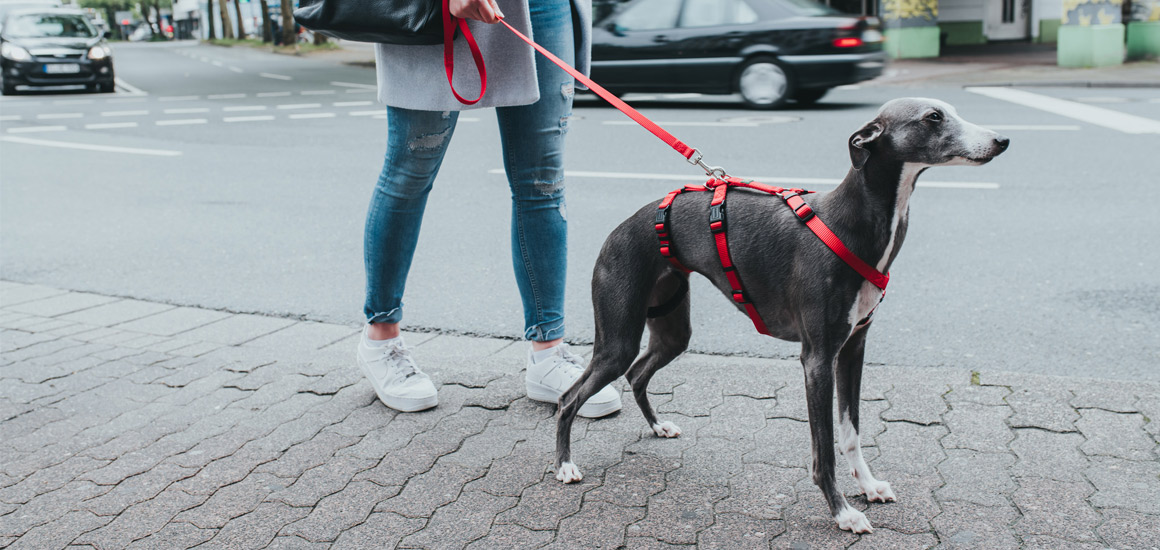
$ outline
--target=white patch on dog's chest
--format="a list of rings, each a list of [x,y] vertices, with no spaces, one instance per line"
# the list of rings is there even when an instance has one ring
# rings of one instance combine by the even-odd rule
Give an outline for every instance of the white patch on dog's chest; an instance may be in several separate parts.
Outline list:
[[[860,321],[864,319],[879,303],[883,292],[877,287],[868,281],[864,281],[858,292],[855,300],[850,312],[849,321],[852,328]]]

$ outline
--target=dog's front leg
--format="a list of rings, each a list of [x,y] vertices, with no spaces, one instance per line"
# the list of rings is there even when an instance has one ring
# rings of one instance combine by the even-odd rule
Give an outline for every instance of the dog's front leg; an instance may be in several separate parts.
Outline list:
[[[815,483],[821,490],[827,502],[832,516],[841,529],[859,533],[872,533],[872,526],[863,513],[851,507],[837,487],[835,472],[835,463],[832,413],[834,380],[833,373],[838,350],[811,350],[809,345],[803,345],[802,361],[805,372],[805,385],[813,454],[812,476]]]
[[[896,498],[888,482],[875,479],[864,459],[861,450],[859,424],[860,387],[866,336],[869,329],[868,325],[855,330],[843,347],[839,355],[835,370],[835,378],[838,396],[839,424],[838,446],[848,463],[860,489],[870,502],[882,502],[895,501]]]

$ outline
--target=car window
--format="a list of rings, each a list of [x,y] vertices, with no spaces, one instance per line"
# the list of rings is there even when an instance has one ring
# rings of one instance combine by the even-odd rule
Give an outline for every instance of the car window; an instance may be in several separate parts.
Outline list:
[[[758,17],[755,11],[743,0],[687,0],[681,15],[680,23],[681,27],[702,27],[746,24],[756,22]]]
[[[680,6],[680,0],[643,0],[630,6],[616,19],[616,26],[618,30],[627,31],[637,31],[671,29],[676,27],[677,18]]]
[[[32,14],[28,15],[18,15],[10,17],[5,26],[5,35],[14,38],[54,37],[81,38],[92,38],[97,36],[96,31],[84,17],[78,15],[60,14]]]
[[[827,6],[812,0],[766,0],[789,12],[789,15],[806,16],[812,16],[829,15],[838,13],[837,11]]]

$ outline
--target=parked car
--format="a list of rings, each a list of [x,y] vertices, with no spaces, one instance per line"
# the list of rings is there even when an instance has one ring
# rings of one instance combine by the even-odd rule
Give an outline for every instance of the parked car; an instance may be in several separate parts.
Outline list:
[[[115,87],[112,52],[105,40],[106,36],[98,31],[82,11],[64,8],[50,8],[31,10],[14,10],[7,15],[0,37],[0,83],[3,95],[11,95],[19,85],[36,86],[85,85],[90,91],[113,92]]]
[[[592,78],[609,89],[620,92],[693,92],[709,94],[739,93],[747,106],[754,108],[776,108],[791,99],[801,103],[814,103],[833,87],[874,78],[883,72],[886,61],[880,22],[874,17],[845,15],[809,0],[630,0],[594,26]]]
[[[2,25],[7,13],[14,10],[50,8],[63,6],[60,0],[0,0],[0,29],[2,29]]]

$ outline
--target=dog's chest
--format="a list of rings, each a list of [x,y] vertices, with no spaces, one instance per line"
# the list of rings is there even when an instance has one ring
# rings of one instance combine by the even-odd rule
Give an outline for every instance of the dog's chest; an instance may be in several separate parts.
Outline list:
[[[877,287],[868,281],[863,281],[852,305],[849,316],[849,321],[852,327],[868,316],[880,302],[882,297],[882,291]]]

